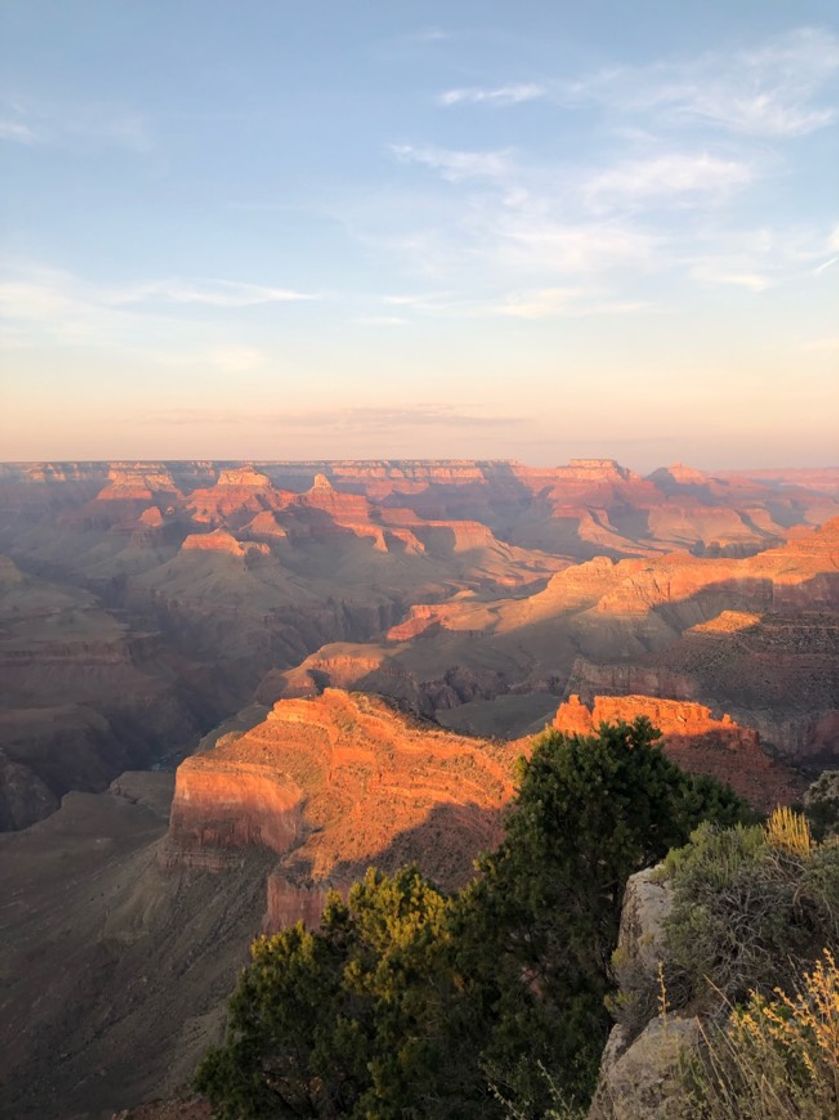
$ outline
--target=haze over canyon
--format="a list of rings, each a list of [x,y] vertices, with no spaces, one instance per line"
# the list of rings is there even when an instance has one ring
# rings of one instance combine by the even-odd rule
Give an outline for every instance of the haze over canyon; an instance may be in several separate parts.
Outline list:
[[[0,1051],[9,1117],[98,1116],[178,1089],[217,1030],[223,1004],[252,935],[300,919],[315,922],[329,887],[347,888],[371,863],[390,870],[412,860],[447,890],[464,884],[477,854],[495,845],[514,785],[516,760],[545,725],[586,734],[601,723],[647,715],[663,732],[666,753],[683,767],[722,779],[760,810],[799,799],[812,778],[839,759],[839,468],[707,474],[676,463],[641,477],[611,459],[587,459],[548,469],[501,461],[146,462],[12,463],[0,465],[0,890],[3,900]]]

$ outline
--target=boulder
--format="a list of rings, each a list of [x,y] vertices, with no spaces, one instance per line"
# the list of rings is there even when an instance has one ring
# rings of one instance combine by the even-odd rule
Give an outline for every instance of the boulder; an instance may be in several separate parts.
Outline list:
[[[588,1120],[676,1120],[683,1115],[683,1083],[680,1072],[687,1055],[698,1046],[701,1036],[701,1025],[696,1017],[658,1016],[649,1022],[637,1039],[628,1048],[620,1049],[625,1036],[625,1028],[619,1025],[615,1027],[603,1055],[600,1078],[594,1100],[588,1114]]]

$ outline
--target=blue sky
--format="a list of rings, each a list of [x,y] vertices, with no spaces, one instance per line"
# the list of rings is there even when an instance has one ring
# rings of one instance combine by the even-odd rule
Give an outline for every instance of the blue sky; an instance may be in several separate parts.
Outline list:
[[[678,458],[708,467],[839,462],[839,21],[834,3],[481,3],[81,2],[1,1],[0,154],[3,182],[0,318],[3,458],[453,456],[514,457],[535,463],[559,463],[574,455],[609,454],[643,470]]]

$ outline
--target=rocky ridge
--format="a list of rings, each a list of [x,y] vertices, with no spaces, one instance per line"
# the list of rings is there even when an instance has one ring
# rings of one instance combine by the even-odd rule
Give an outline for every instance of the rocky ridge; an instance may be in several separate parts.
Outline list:
[[[261,716],[256,708],[243,727],[223,734],[212,747],[188,758],[178,767],[168,835],[160,856],[162,867],[191,867],[220,872],[238,866],[246,850],[260,848],[273,852],[278,861],[268,880],[266,926],[273,929],[298,919],[316,921],[328,888],[345,889],[372,864],[389,871],[412,861],[443,888],[455,889],[469,877],[473,858],[499,840],[501,811],[512,795],[516,759],[530,750],[530,738],[505,742],[464,736],[417,719],[375,696],[328,688],[315,697],[281,700]],[[758,734],[698,705],[641,696],[599,698],[591,710],[574,697],[558,709],[552,725],[569,733],[590,735],[602,721],[629,720],[645,714],[662,728],[664,751],[685,769],[729,781],[758,808],[770,808],[799,794],[804,786],[797,774],[762,753]]]
[[[675,1120],[679,1116],[680,1074],[685,1057],[695,1050],[702,1036],[699,1019],[690,1015],[668,1014],[666,1006],[650,1006],[643,1029],[635,1033],[620,1022],[613,1027],[601,1059],[599,1082],[586,1120]],[[647,869],[630,877],[625,889],[616,958],[619,963],[617,979],[620,987],[623,979],[634,991],[643,988],[651,992],[660,990],[659,966],[664,956],[664,923],[672,905],[671,892],[666,882],[659,881],[655,869]]]
[[[563,568],[534,592],[499,598],[464,591],[442,602],[416,604],[380,639],[371,643],[332,643],[312,654],[296,667],[266,676],[259,692],[267,702],[282,696],[313,695],[327,685],[382,693],[407,703],[420,714],[447,719],[463,707],[461,729],[484,735],[493,733],[493,702],[512,696],[580,696],[589,704],[595,696],[641,695],[686,701],[729,712],[737,723],[758,730],[765,745],[791,762],[815,767],[835,756],[839,742],[839,518],[817,530],[794,535],[782,545],[746,559],[710,559],[675,553],[645,560],[601,557]],[[516,732],[532,730],[526,718]]]
[[[185,760],[178,768],[168,838],[160,856],[165,867],[193,866],[218,870],[237,865],[246,848],[261,845],[279,858],[268,884],[267,928],[275,928],[301,917],[316,921],[327,889],[346,887],[373,864],[387,871],[416,860],[426,873],[449,890],[463,884],[478,853],[493,846],[500,836],[500,811],[512,794],[512,769],[518,748],[456,735],[402,713],[375,697],[329,689],[314,699],[280,701],[251,729],[222,736],[213,748]]]

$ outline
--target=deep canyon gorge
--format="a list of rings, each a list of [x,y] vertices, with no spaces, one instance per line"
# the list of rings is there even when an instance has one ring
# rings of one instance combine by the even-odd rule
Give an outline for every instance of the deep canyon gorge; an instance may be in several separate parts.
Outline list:
[[[446,890],[467,882],[476,856],[497,842],[518,759],[545,725],[583,735],[608,722],[645,715],[662,731],[665,752],[685,769],[722,779],[760,810],[798,801],[813,778],[839,760],[839,469],[705,473],[677,464],[639,476],[611,459],[587,459],[548,469],[501,461],[148,462],[0,464],[0,848],[2,1077],[9,1118],[97,1117],[179,1089],[216,1031],[250,937],[300,919],[315,923],[328,889],[346,889],[371,863],[390,871],[412,861]]]

